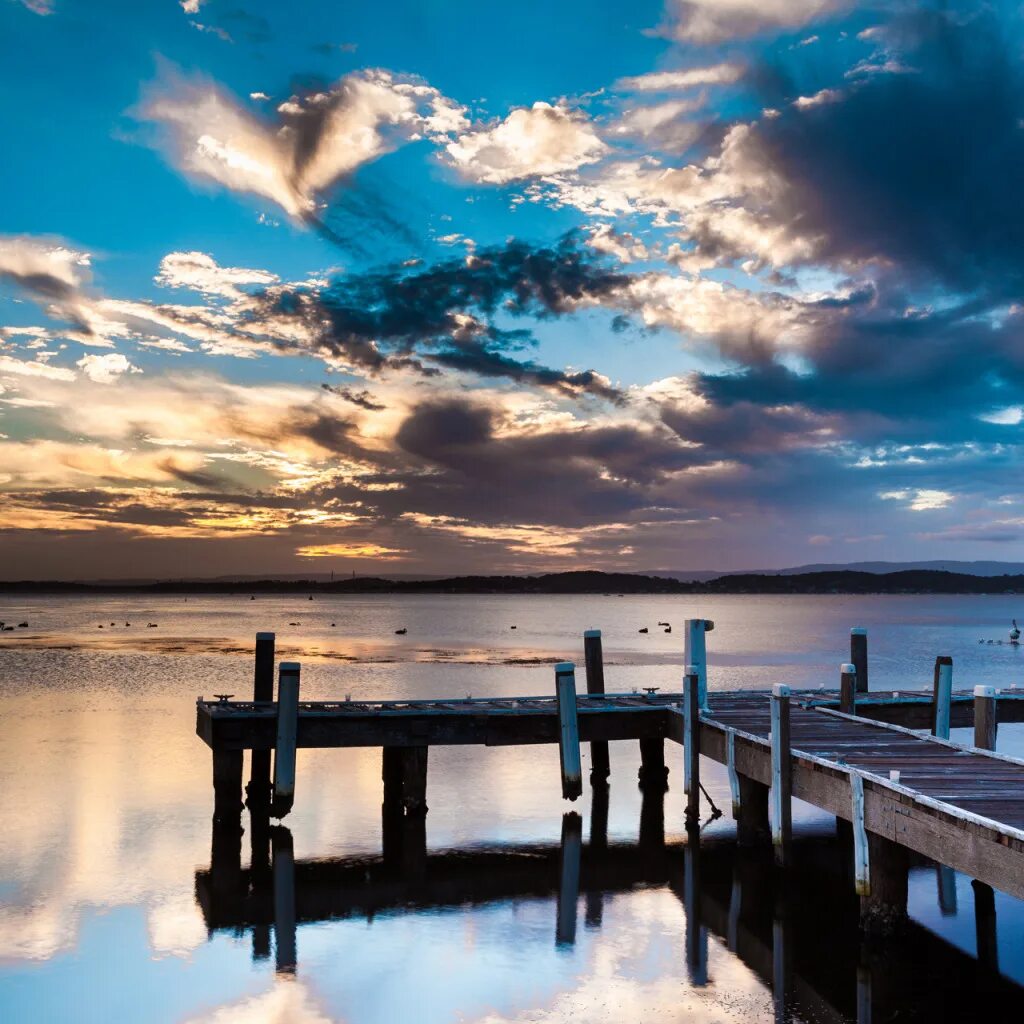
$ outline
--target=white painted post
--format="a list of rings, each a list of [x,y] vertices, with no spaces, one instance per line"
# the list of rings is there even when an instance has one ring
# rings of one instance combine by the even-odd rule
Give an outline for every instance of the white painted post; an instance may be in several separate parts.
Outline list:
[[[974,745],[982,749],[995,750],[997,734],[996,694],[994,686],[980,685],[974,688]]]
[[[294,801],[296,766],[297,725],[300,682],[300,664],[295,662],[282,662],[279,667],[277,714],[277,731],[274,761],[274,792],[272,814],[278,818],[283,818],[291,809]]]
[[[563,798],[574,801],[582,794],[582,773],[576,698],[575,665],[570,662],[562,662],[555,665],[556,690],[559,718],[559,746],[561,766]]]
[[[953,666],[952,658],[947,656],[941,656],[936,659],[934,674],[933,697],[934,702],[932,734],[941,739],[949,740]]]
[[[787,862],[791,833],[791,763],[789,715],[790,687],[784,684],[774,684],[771,697],[771,757],[772,779],[771,785],[772,837],[776,862],[782,866]]]
[[[732,805],[732,813],[734,821],[738,820],[741,806],[739,779],[735,764],[735,730],[729,729],[727,733],[727,763]]]
[[[685,624],[684,659],[686,666],[686,674],[697,674],[699,681],[698,700],[701,711],[709,711],[707,692],[707,663],[705,634],[714,629],[714,622],[706,619],[688,619]]]
[[[858,896],[869,896],[871,891],[870,882],[868,843],[864,820],[864,803],[863,780],[859,774],[851,773],[850,778],[852,801],[852,823],[853,829],[855,872],[855,890]]]

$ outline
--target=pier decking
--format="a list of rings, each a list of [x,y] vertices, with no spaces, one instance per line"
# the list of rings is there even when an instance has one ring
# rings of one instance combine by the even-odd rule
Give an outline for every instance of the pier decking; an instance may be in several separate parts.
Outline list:
[[[691,712],[687,715],[682,694],[654,692],[605,694],[588,647],[588,692],[573,699],[572,664],[555,666],[560,696],[502,697],[390,701],[298,702],[298,664],[281,665],[282,700],[233,701],[225,698],[197,701],[197,733],[213,749],[216,828],[236,830],[242,802],[242,751],[275,752],[275,783],[256,775],[263,761],[254,757],[248,804],[280,818],[289,811],[294,797],[294,761],[298,747],[382,747],[385,820],[417,819],[419,834],[427,811],[427,757],[430,745],[560,744],[563,794],[574,800],[581,791],[579,746],[589,741],[597,754],[608,741],[638,740],[641,752],[641,789],[664,792],[668,775],[664,745],[667,738],[728,767],[740,843],[773,842],[781,865],[791,842],[790,800],[799,798],[849,824],[854,854],[856,883],[866,926],[887,930],[905,914],[907,852],[924,855],[1014,896],[1024,897],[1024,761],[947,741],[949,726],[975,725],[986,746],[994,746],[995,722],[1024,721],[1024,692],[951,692],[949,659],[938,659],[934,692],[854,693],[855,666],[843,665],[845,691],[703,691],[698,673],[687,677]],[[686,759],[687,825],[694,826],[697,817],[700,756]],[[606,786],[607,760],[592,759],[591,785]],[[910,731],[930,724],[935,736]],[[266,679],[255,690],[267,694]]]

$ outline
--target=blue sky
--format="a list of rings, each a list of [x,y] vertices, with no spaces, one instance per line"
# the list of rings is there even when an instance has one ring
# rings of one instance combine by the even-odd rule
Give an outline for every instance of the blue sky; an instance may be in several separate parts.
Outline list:
[[[848,3],[843,0],[661,0],[650,3],[301,5],[162,0],[149,4],[6,0],[0,6],[0,112],[6,144],[0,205],[0,476],[8,508],[0,540],[9,577],[171,575],[248,571],[501,571],[757,567],[881,558],[1020,558],[1023,519],[1015,473],[1024,407],[1021,284],[1024,219],[1016,189],[1024,159],[1020,14],[1009,4]]]

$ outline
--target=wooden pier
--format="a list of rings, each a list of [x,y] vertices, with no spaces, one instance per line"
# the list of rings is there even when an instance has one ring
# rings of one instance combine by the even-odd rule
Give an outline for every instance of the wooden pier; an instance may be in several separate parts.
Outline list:
[[[979,884],[1024,898],[1024,762],[983,749],[948,742],[948,727],[975,725],[977,742],[993,747],[997,722],[1024,721],[1024,693],[980,687],[970,694],[952,690],[950,660],[937,658],[933,691],[863,692],[858,679],[866,670],[866,634],[856,629],[851,636],[854,659],[840,667],[842,685],[836,690],[792,691],[782,685],[769,692],[704,690],[698,672],[687,675],[688,712],[681,693],[603,693],[604,675],[594,631],[587,632],[587,693],[577,693],[572,663],[559,663],[551,695],[431,700],[311,702],[299,701],[299,665],[282,664],[279,701],[197,700],[197,733],[213,750],[215,841],[237,845],[242,805],[243,750],[255,751],[248,806],[278,817],[288,813],[295,795],[295,758],[300,747],[381,747],[385,830],[422,832],[427,808],[427,753],[432,745],[559,744],[562,796],[575,800],[582,790],[580,744],[586,742],[600,754],[607,742],[631,740],[640,743],[642,789],[663,794],[667,784],[665,740],[685,745],[689,825],[695,826],[701,755],[727,767],[740,844],[774,843],[778,865],[787,866],[791,844],[791,801],[795,796],[836,817],[851,841],[855,884],[865,929],[885,933],[899,928],[906,919],[907,855],[923,855],[971,876]],[[267,635],[263,634],[254,693],[266,695]],[[596,791],[607,787],[607,761],[602,757],[590,781]],[[265,776],[274,750],[274,784]],[[700,639],[711,624],[698,619]]]

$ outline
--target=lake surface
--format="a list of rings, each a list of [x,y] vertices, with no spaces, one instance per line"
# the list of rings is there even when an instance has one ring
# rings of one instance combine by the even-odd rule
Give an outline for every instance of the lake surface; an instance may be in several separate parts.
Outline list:
[[[574,805],[560,800],[557,748],[434,748],[429,758],[426,874],[381,865],[381,762],[377,750],[300,751],[295,808],[273,842],[293,848],[299,922],[293,937],[279,935],[221,894],[211,867],[210,753],[194,732],[196,695],[251,694],[253,636],[259,629],[277,632],[279,657],[303,661],[302,692],[308,699],[550,694],[554,660],[582,660],[582,630],[603,629],[608,691],[644,686],[680,689],[684,618],[709,617],[710,687],[835,686],[853,625],[868,627],[872,688],[924,688],[937,654],[953,655],[955,686],[1024,684],[1021,649],[978,641],[1005,639],[1011,617],[1024,615],[1013,597],[575,597],[479,596],[271,597],[43,597],[0,604],[0,619],[30,626],[0,634],[0,784],[8,804],[0,837],[0,1019],[14,1021],[409,1022],[667,1021],[855,1020],[870,987],[873,1020],[1003,1019],[996,1001],[1016,998],[1024,981],[1024,905],[997,893],[998,968],[977,962],[971,880],[921,864],[910,875],[911,936],[878,950],[860,947],[851,885],[843,880],[833,820],[798,804],[799,868],[788,881],[733,849],[727,780],[710,762],[703,781],[726,815],[706,825],[700,858],[701,921],[686,911],[680,749],[669,744],[670,788],[662,807],[641,806],[636,743],[613,744],[607,826],[597,837],[590,790]],[[584,870],[578,902],[566,905],[560,844],[582,835]],[[999,750],[1024,754],[1021,726],[1000,727]],[[773,952],[782,942],[787,973],[773,977]],[[242,867],[248,871],[253,832],[246,818]]]

